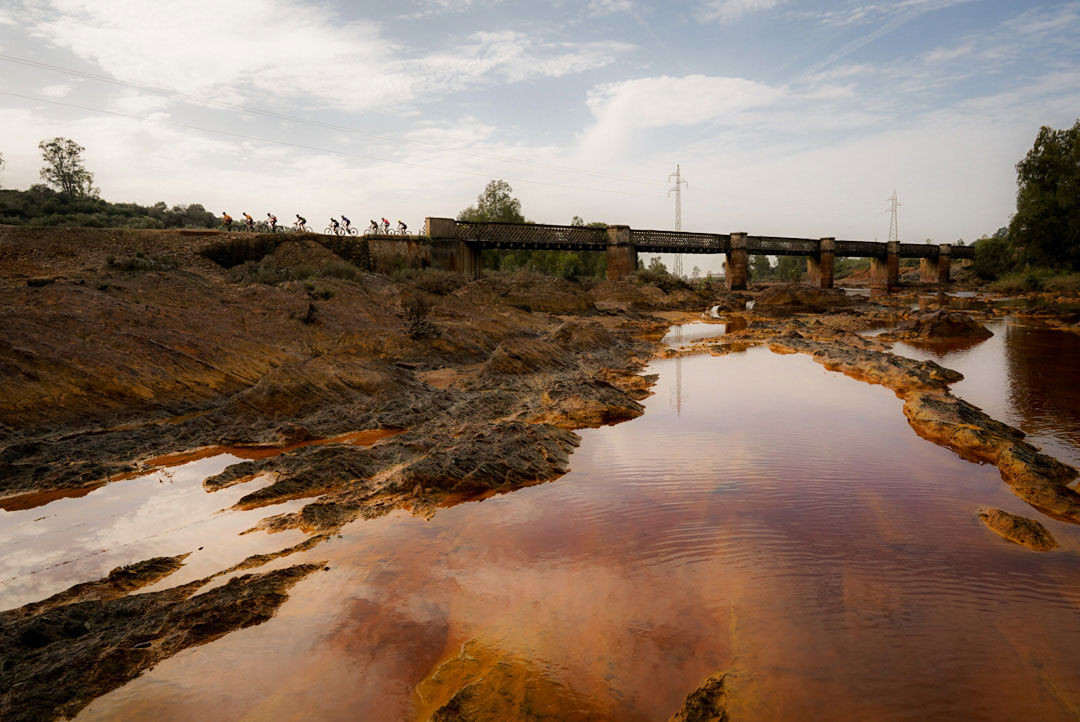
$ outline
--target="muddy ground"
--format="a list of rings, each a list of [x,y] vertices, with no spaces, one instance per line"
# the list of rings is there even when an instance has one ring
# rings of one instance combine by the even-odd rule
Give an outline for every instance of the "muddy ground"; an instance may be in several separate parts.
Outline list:
[[[834,292],[779,288],[733,295],[718,284],[661,287],[631,281],[575,283],[529,274],[491,276],[469,284],[456,275],[425,267],[422,248],[374,258],[375,275],[348,263],[380,250],[345,248],[316,236],[184,235],[180,232],[0,228],[0,508],[22,509],[152,470],[172,456],[208,447],[267,447],[283,452],[235,465],[204,481],[207,494],[267,474],[272,483],[239,499],[238,508],[271,507],[285,500],[310,499],[295,513],[268,513],[253,533],[300,529],[309,534],[307,541],[170,590],[135,594],[181,567],[184,557],[146,560],[35,603],[0,614],[0,718],[60,719],[182,649],[268,619],[286,598],[288,588],[322,567],[312,563],[240,576],[272,559],[316,546],[346,523],[403,508],[427,516],[446,503],[548,481],[565,473],[580,430],[640,416],[652,379],[639,375],[671,322],[695,318],[712,308],[732,323],[723,340],[695,344],[677,353],[725,353],[765,343],[777,352],[809,354],[827,367],[892,389],[905,399],[905,413],[916,432],[969,458],[995,463],[1019,497],[1057,517],[1080,521],[1080,497],[1069,486],[1077,471],[1038,453],[1017,430],[999,423],[947,392],[956,372],[891,355],[887,343],[906,334],[980,333],[967,318],[912,316],[910,299],[872,303]],[[723,719],[723,675],[705,680],[676,719]],[[450,689],[431,719],[484,719],[485,702],[476,690]],[[492,683],[492,695],[506,697],[500,686],[519,687],[529,670],[514,670]],[[350,433],[384,431],[384,438],[366,448],[347,442]],[[893,336],[865,339],[854,332],[884,325],[896,326]],[[213,577],[232,574],[226,584],[198,593]]]

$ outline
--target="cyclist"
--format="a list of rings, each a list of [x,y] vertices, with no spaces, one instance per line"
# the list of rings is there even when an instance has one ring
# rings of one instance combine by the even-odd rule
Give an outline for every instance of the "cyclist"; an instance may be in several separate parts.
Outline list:
[[[245,212],[241,215],[243,215],[245,219],[244,223],[248,228],[249,230],[253,230],[254,226],[254,218]]]
[[[347,232],[351,227],[351,220],[342,213],[341,219],[345,229]]]
[[[399,219],[397,229],[400,235],[407,235],[407,226],[404,222]]]
[[[230,231],[233,221],[232,217],[226,212],[221,213],[223,217],[221,226],[225,228]]]
[[[271,213],[267,212],[267,216],[271,232],[275,232],[277,224],[277,217]]]
[[[307,220],[298,214],[296,214],[296,220],[297,218],[296,225],[298,230],[303,231],[307,230],[306,227]]]
[[[340,232],[340,225],[336,218],[331,217],[330,221],[331,225],[332,232],[336,235]]]
[[[390,223],[384,216],[382,219],[382,226],[384,234],[389,234]]]
[[[370,225],[367,231],[373,234],[379,234],[380,227],[378,223],[371,218]]]

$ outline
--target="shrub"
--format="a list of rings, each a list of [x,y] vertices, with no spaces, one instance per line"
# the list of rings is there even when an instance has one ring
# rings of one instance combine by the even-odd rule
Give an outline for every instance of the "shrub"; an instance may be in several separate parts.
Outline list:
[[[325,278],[329,277],[355,281],[359,279],[361,272],[357,267],[350,263],[343,261],[334,260],[324,263],[318,270],[318,275]]]

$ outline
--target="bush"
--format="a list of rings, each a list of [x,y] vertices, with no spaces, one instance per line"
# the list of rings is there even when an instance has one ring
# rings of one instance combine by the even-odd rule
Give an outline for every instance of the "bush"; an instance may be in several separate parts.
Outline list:
[[[1011,294],[1033,292],[1043,290],[1044,286],[1054,275],[1052,271],[1041,269],[1029,269],[1022,271],[1014,272],[1003,276],[988,286],[994,292]]]
[[[1072,273],[1059,275],[1046,280],[1043,285],[1045,290],[1056,293],[1068,293],[1075,294],[1080,293],[1080,273]]]
[[[692,290],[690,285],[683,279],[669,273],[665,270],[660,271],[653,269],[642,268],[637,270],[635,278],[638,282],[657,286],[666,293],[670,293],[680,289]]]
[[[338,261],[328,261],[319,268],[318,273],[319,277],[330,277],[353,281],[358,280],[361,274],[360,270],[352,264],[345,261]]]
[[[429,267],[420,269],[408,268],[399,269],[392,274],[392,279],[398,283],[414,285],[418,289],[437,295],[448,295],[466,285],[465,277],[459,273]]]
[[[140,251],[136,253],[134,257],[129,257],[118,259],[112,255],[106,256],[106,261],[109,268],[116,271],[132,273],[154,271],[167,271],[177,267],[177,263],[169,257],[160,255],[151,257],[147,256]]]

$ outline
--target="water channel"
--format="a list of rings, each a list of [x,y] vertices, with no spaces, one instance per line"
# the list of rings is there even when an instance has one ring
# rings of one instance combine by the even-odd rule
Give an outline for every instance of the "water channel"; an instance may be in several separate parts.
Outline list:
[[[996,468],[969,463],[914,434],[891,391],[826,371],[804,355],[776,356],[763,347],[716,358],[708,355],[656,361],[647,370],[660,376],[644,417],[608,428],[580,432],[583,440],[561,480],[441,510],[429,521],[403,513],[351,524],[339,536],[307,553],[278,560],[271,567],[324,558],[331,571],[307,578],[270,622],[188,649],[84,709],[78,720],[411,720],[427,712],[443,689],[429,683],[416,687],[442,661],[457,657],[465,644],[471,655],[526,671],[546,683],[537,687],[542,707],[558,710],[557,719],[667,720],[688,693],[717,670],[732,670],[729,710],[733,719],[1074,719],[1080,714],[1080,528],[1041,515],[1016,498],[1001,481]],[[955,386],[956,393],[1032,433],[1033,442],[1075,464],[1080,457],[1077,403],[1080,336],[998,322],[993,338],[965,349],[901,347],[906,354],[933,358],[968,377]],[[213,457],[180,467],[172,475],[178,497],[182,488],[197,489],[190,500],[174,502],[171,542],[152,541],[137,525],[166,526],[168,506],[146,493],[118,508],[112,521],[86,520],[97,547],[122,540],[132,560],[207,547],[188,558],[189,566],[158,586],[167,586],[219,569],[267,546],[294,544],[294,537],[234,534],[254,522],[233,512],[184,521],[199,493],[198,480],[229,460]],[[55,575],[25,582],[34,566],[63,564],[66,556],[40,540],[56,534],[55,510],[92,509],[96,493],[162,481],[117,482],[80,499],[65,499],[30,511],[3,512],[0,525],[18,529],[28,554],[6,577],[24,579],[4,601],[22,603],[63,588]],[[1063,547],[1046,555],[1032,552],[994,537],[973,516],[980,506],[995,506],[1042,521]],[[715,335],[704,323],[682,328],[683,341]],[[80,581],[116,557],[73,566]],[[213,510],[232,501],[213,495]]]

